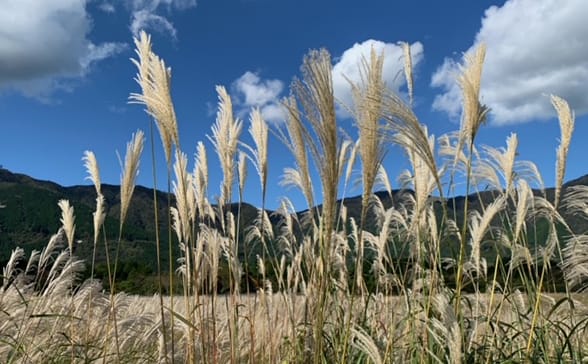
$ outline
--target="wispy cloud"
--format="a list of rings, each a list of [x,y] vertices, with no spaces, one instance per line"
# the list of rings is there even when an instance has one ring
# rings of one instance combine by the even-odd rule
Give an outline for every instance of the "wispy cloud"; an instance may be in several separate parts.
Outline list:
[[[113,4],[108,2],[103,2],[97,7],[101,10],[106,13],[115,13],[116,10]]]
[[[270,122],[280,122],[284,120],[285,115],[279,101],[284,88],[284,83],[277,79],[262,79],[258,73],[247,71],[232,83],[232,88],[234,96],[236,96],[237,115],[243,119],[250,111],[252,107],[256,107],[260,109],[263,117]]]
[[[134,36],[138,36],[141,30],[150,31],[155,31],[169,34],[174,40],[177,36],[177,31],[173,23],[168,17],[174,10],[181,11],[196,7],[197,3],[196,0],[126,0],[131,13],[131,20],[130,29]]]
[[[85,8],[86,0],[57,0],[47,1],[25,0],[7,0],[2,4],[3,9],[0,13],[0,55],[0,88],[11,89],[28,96],[47,101],[55,90],[69,87],[68,81],[85,76],[95,63],[120,53],[126,46],[120,43],[106,43],[94,44],[88,38],[93,23]]]
[[[586,17],[588,13],[588,3],[584,0],[510,0],[500,7],[494,6],[487,9],[482,20],[481,28],[476,36],[472,46],[466,53],[470,51],[483,41],[487,47],[486,60],[483,73],[481,93],[482,101],[491,108],[491,121],[498,125],[511,124],[547,118],[555,115],[546,94],[556,94],[567,99],[577,113],[588,113],[588,97],[586,91],[588,80],[588,24]],[[461,110],[461,97],[455,78],[459,71],[459,64],[463,61],[448,58],[437,70],[432,77],[431,86],[443,88],[443,93],[436,97],[433,105],[434,109],[445,112],[455,118],[459,117]]]

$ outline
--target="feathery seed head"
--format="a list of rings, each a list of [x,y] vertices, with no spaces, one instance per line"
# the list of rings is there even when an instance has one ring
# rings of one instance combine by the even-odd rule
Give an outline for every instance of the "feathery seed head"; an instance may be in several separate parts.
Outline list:
[[[105,200],[103,195],[99,194],[96,199],[96,210],[93,214],[94,239],[94,244],[98,244],[97,243],[101,228],[104,222],[106,214],[105,211]]]
[[[377,55],[374,49],[372,49],[369,64],[365,59],[360,70],[361,78],[363,84],[352,84],[352,88],[355,107],[355,122],[358,128],[359,134],[359,153],[362,163],[363,201],[366,204],[373,188],[379,167],[384,157],[384,135],[383,128],[380,122],[382,118],[385,89],[384,81],[382,75],[384,58],[383,54]]]
[[[556,176],[555,195],[554,206],[558,206],[561,194],[561,189],[565,176],[567,157],[575,123],[575,117],[567,102],[563,99],[555,95],[551,95],[551,102],[555,109],[556,109],[559,121],[561,133],[561,138],[560,143],[557,149]]]
[[[383,117],[386,122],[386,128],[392,132],[391,141],[404,149],[407,155],[416,154],[419,158],[429,170],[438,190],[442,192],[441,175],[442,171],[437,168],[437,164],[433,147],[434,144],[425,125],[422,124],[409,106],[397,95],[393,93],[386,93],[384,98],[383,109]]]
[[[216,88],[219,98],[219,102],[216,121],[212,128],[212,136],[207,136],[214,146],[220,161],[221,168],[223,172],[223,181],[221,187],[221,191],[220,204],[222,205],[230,201],[232,197],[232,187],[234,180],[234,167],[239,137],[242,129],[242,122],[234,118],[231,98],[224,87],[218,85]]]
[[[191,186],[192,184],[191,176],[187,171],[187,155],[184,153],[176,150],[176,160],[173,167],[175,178],[173,182],[173,190],[176,200],[178,222],[176,221],[178,236],[180,241],[187,244],[190,237],[190,224],[194,202],[192,200],[194,197]]]
[[[258,108],[252,110],[250,117],[251,122],[249,132],[255,144],[255,149],[251,148],[248,148],[253,156],[252,160],[260,178],[263,193],[265,193],[267,182],[267,174],[268,166],[267,161],[268,133],[269,129],[267,123],[263,118],[261,112]]]
[[[413,74],[413,68],[411,52],[410,44],[406,42],[399,42],[403,50],[404,65],[404,69],[405,77],[409,94],[409,101],[412,106],[413,103],[413,87],[414,83]]]
[[[147,113],[153,117],[157,125],[164,148],[167,162],[171,164],[171,153],[173,144],[179,147],[179,135],[174,106],[171,97],[171,69],[165,66],[165,62],[152,52],[150,38],[145,32],[141,32],[139,39],[135,39],[136,53],[139,59],[131,61],[138,67],[138,73],[136,79],[142,90],[141,94],[133,93],[130,96],[130,101],[145,105]]]
[[[324,231],[329,235],[331,230],[335,213],[338,186],[342,169],[339,165],[341,144],[339,137],[335,109],[335,100],[333,92],[332,67],[330,54],[325,49],[311,51],[305,56],[302,67],[302,71],[304,82],[295,81],[292,87],[304,110],[304,116],[308,121],[311,128],[301,127],[305,143],[312,155],[320,177],[322,190],[323,200],[322,220],[324,221]],[[330,242],[330,237],[326,241]]]
[[[97,161],[94,152],[90,151],[85,151],[82,160],[84,161],[84,165],[88,174],[86,178],[91,180],[95,187],[97,194],[100,195],[101,193],[101,184],[100,173]]]
[[[582,234],[570,238],[566,246],[563,250],[564,260],[562,266],[566,279],[572,287],[575,286],[581,285],[581,289],[586,290],[586,279],[588,276],[588,235]]]
[[[64,231],[66,236],[69,248],[70,254],[74,253],[73,252],[73,246],[75,230],[75,223],[74,208],[70,205],[69,200],[59,200],[58,205],[61,210],[61,218],[60,220],[63,226]]]
[[[518,139],[516,133],[511,133],[506,142],[507,144],[506,148],[497,148],[486,146],[481,147],[487,156],[487,158],[481,158],[474,171],[474,177],[478,179],[477,183],[484,182],[489,183],[492,188],[502,190],[502,185],[499,176],[500,175],[504,181],[505,189],[507,194],[511,194],[514,190],[515,177],[517,176],[515,168],[517,165],[516,160],[518,144]]]
[[[471,233],[470,244],[471,248],[470,259],[473,268],[478,274],[483,273],[481,261],[480,250],[483,239],[491,227],[492,220],[504,207],[506,203],[506,197],[502,195],[489,205],[488,205],[481,216],[476,210],[469,218],[469,230]]]
[[[207,196],[208,186],[208,162],[206,148],[203,142],[199,141],[197,147],[195,157],[194,179],[197,202],[200,204]]]
[[[247,178],[247,160],[246,162],[247,157],[245,153],[243,152],[239,152],[238,163],[237,161],[238,167],[238,176],[239,188],[241,192],[245,190],[244,189],[245,182]]]
[[[120,192],[121,197],[120,224],[121,230],[126,217],[131,198],[134,191],[136,180],[139,170],[140,157],[143,150],[144,142],[144,132],[138,129],[137,132],[133,134],[131,139],[127,144],[124,165],[121,165],[122,169]]]
[[[485,45],[481,44],[470,54],[464,55],[465,63],[462,70],[462,74],[458,78],[458,82],[462,92],[463,112],[461,129],[463,138],[466,138],[468,144],[472,144],[480,126],[485,120],[489,109],[480,103],[480,92],[482,72],[486,49]]]
[[[284,99],[284,104],[288,111],[286,122],[286,127],[289,138],[283,137],[285,143],[295,158],[295,163],[298,169],[293,169],[289,168],[284,170],[284,174],[281,185],[293,185],[299,187],[302,192],[310,209],[314,204],[314,197],[313,188],[310,176],[310,170],[305,139],[305,128],[303,124],[298,106],[294,96]]]

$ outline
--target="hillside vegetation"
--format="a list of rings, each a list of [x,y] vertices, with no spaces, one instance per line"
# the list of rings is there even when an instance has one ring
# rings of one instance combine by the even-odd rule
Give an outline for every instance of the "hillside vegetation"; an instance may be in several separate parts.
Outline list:
[[[34,250],[41,250],[59,228],[60,210],[56,202],[65,198],[75,207],[77,217],[75,255],[84,261],[91,261],[93,250],[93,227],[90,220],[95,202],[95,190],[93,186],[80,186],[64,187],[52,182],[37,180],[25,175],[12,173],[5,169],[0,169],[0,200],[6,208],[0,210],[0,266],[5,266],[14,248],[21,247],[28,253]],[[156,270],[154,217],[153,208],[153,190],[138,186],[133,196],[122,238],[120,268],[117,277],[118,284],[125,292],[133,294],[153,294],[158,291],[155,283],[157,276]],[[120,186],[102,185],[108,211],[105,223],[109,241],[116,239],[116,231],[119,224],[119,202]],[[455,198],[437,199],[436,209],[441,213],[440,205],[445,204],[451,215],[458,216],[457,220],[462,221],[466,196],[456,196]],[[470,209],[480,211],[495,200],[499,191],[483,191],[468,196]],[[353,196],[336,202],[345,206],[348,224],[351,220],[361,223],[361,196]],[[415,194],[411,189],[403,190],[393,190],[391,195],[385,191],[375,192],[385,210],[391,208],[395,199],[397,208],[403,194]],[[241,203],[241,232],[253,224],[259,210],[250,204]],[[105,252],[97,249],[96,256],[95,277],[104,281],[104,287],[108,288]],[[165,214],[166,193],[158,191],[159,210],[162,246],[167,246],[167,227],[162,218]],[[547,225],[541,222],[533,222],[532,231],[541,230],[531,236],[530,247],[540,246],[544,243]],[[571,214],[564,215],[574,233],[588,232],[588,221]],[[378,227],[369,221],[376,221],[377,213],[373,210],[368,212],[364,229],[372,233],[378,233]],[[588,175],[565,183],[563,189],[576,186],[588,186]],[[442,247],[441,256],[449,259],[458,247],[449,242]],[[533,190],[535,196],[545,195],[548,200],[553,200],[554,188],[547,188],[542,191]],[[274,231],[278,231],[278,220],[274,211],[266,210]],[[494,260],[497,250],[488,248],[480,253],[489,261]],[[282,253],[276,241],[269,241],[271,246],[276,258]],[[249,264],[255,265],[254,256],[263,252],[259,250],[249,254]],[[508,261],[510,252],[505,248],[498,252]],[[243,247],[239,247],[239,260],[244,261]],[[308,210],[294,213],[299,220]],[[241,285],[253,284],[244,277]],[[233,213],[237,214],[238,204],[231,207]],[[163,256],[165,271],[168,272],[168,263]],[[89,266],[82,277],[90,277]],[[551,287],[561,291],[563,286]],[[174,256],[180,254],[176,247]],[[237,240],[242,243],[244,235]]]

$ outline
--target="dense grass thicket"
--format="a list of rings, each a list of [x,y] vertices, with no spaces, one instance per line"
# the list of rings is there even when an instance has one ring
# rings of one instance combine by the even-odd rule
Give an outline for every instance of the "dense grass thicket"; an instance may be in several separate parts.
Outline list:
[[[412,65],[409,45],[403,44],[408,98],[392,93],[382,81],[383,57],[374,51],[359,65],[363,82],[352,85],[354,104],[350,106],[359,138],[351,141],[337,123],[330,56],[326,50],[309,51],[302,64],[302,79],[291,83],[292,96],[282,101],[287,116],[284,125],[269,127],[259,110],[252,110],[247,125],[234,117],[230,97],[223,87],[217,87],[220,106],[207,142],[197,142],[193,167],[182,147],[170,91],[171,72],[152,50],[150,39],[144,32],[136,42],[139,93],[130,96],[132,102],[144,105],[151,120],[148,142],[153,152],[159,135],[167,162],[168,190],[175,196],[169,198],[162,218],[160,200],[153,198],[158,293],[152,297],[128,296],[116,284],[121,242],[145,140],[144,132],[138,130],[127,145],[121,181],[119,239],[106,239],[105,206],[96,156],[88,150],[83,160],[97,192],[94,216],[77,216],[93,221],[93,250],[107,256],[107,292],[93,276],[83,282],[78,278],[86,263],[94,274],[94,259],[82,263],[74,255],[76,216],[67,199],[59,202],[62,226],[42,251],[28,254],[17,247],[3,271],[0,289],[0,363],[123,362],[260,363],[517,362],[582,362],[588,358],[588,309],[575,292],[582,289],[588,274],[588,235],[575,231],[564,216],[588,219],[588,186],[562,189],[568,150],[574,127],[574,114],[562,98],[551,96],[561,127],[554,197],[532,191],[544,188],[535,164],[517,160],[517,136],[513,133],[502,147],[478,146],[475,139],[490,110],[478,100],[485,50],[482,46],[469,54],[457,80],[462,90],[463,109],[460,130],[435,138],[412,111]],[[275,135],[288,147],[296,164],[283,171],[282,185],[297,188],[306,199],[305,214],[298,214],[287,196],[272,217],[265,211],[268,176],[268,137]],[[404,192],[394,193],[382,163],[391,144],[402,148],[412,168],[399,176]],[[260,191],[258,216],[250,227],[240,224],[244,183],[258,179]],[[360,218],[348,218],[342,199],[353,171],[360,171],[362,190]],[[455,200],[455,186],[464,183],[466,195],[481,193],[480,186],[490,186],[495,198],[474,208],[469,199]],[[223,174],[220,191],[209,192],[208,163],[210,152],[217,154]],[[161,219],[170,244],[161,250]],[[440,200],[461,204],[459,215]],[[253,142],[245,145],[239,138],[248,131]],[[170,275],[162,262],[174,262]],[[549,294],[557,283],[563,294]],[[562,281],[554,282],[554,272],[561,272]],[[388,192],[374,194],[376,187]],[[221,197],[210,202],[211,193]]]

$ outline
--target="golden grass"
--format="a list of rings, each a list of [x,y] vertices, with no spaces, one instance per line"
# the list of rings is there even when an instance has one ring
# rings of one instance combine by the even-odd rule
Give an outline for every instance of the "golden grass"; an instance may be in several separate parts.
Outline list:
[[[97,281],[77,282],[84,265],[74,257],[75,213],[67,201],[60,201],[62,227],[41,252],[27,254],[17,247],[3,271],[0,292],[0,362],[22,363],[66,362],[344,363],[465,362],[579,362],[588,358],[588,297],[572,293],[574,288],[583,288],[588,278],[588,235],[575,233],[563,216],[588,217],[588,189],[562,189],[566,161],[574,123],[573,113],[564,100],[551,97],[563,132],[557,154],[555,200],[546,196],[536,167],[530,162],[516,160],[519,139],[513,133],[503,149],[476,145],[476,137],[490,110],[478,101],[485,50],[482,46],[469,55],[458,79],[464,97],[461,130],[435,138],[412,111],[412,66],[408,44],[404,44],[405,75],[409,86],[409,102],[385,88],[381,78],[383,58],[374,53],[362,64],[363,83],[353,85],[355,122],[360,138],[354,142],[338,129],[333,91],[331,58],[326,50],[312,51],[303,60],[303,79],[292,83],[292,96],[283,101],[287,114],[284,129],[275,130],[292,154],[296,168],[285,168],[282,183],[300,188],[310,211],[299,217],[286,197],[272,221],[264,209],[268,179],[268,141],[270,129],[258,109],[251,112],[249,132],[254,145],[239,142],[243,123],[234,117],[231,98],[224,87],[218,86],[219,108],[210,139],[224,173],[218,201],[209,201],[208,154],[204,142],[197,143],[194,167],[190,173],[188,156],[181,150],[170,90],[172,72],[151,49],[150,38],[143,32],[136,43],[139,93],[131,95],[131,100],[145,105],[158,128],[168,164],[168,190],[174,193],[175,205],[168,204],[170,270],[176,260],[179,268],[168,276],[170,289],[179,278],[183,296],[136,297],[117,292],[114,282],[121,239],[113,262],[106,254],[111,292],[105,295]],[[121,181],[120,237],[134,187],[145,136],[139,130],[128,143]],[[253,225],[240,230],[242,200],[248,161],[254,164],[261,187],[261,208]],[[494,201],[473,208],[466,198],[461,215],[438,201],[452,194],[459,177],[466,183],[466,192],[479,194],[486,183],[493,187]],[[400,175],[401,186],[412,190],[393,195],[390,181],[382,163],[388,141],[401,147],[409,162],[409,169]],[[353,171],[356,156],[361,159],[362,193],[360,221],[347,217],[347,207],[337,202]],[[97,161],[92,152],[84,152],[84,163],[98,195],[94,222],[94,249],[98,248],[105,212]],[[547,278],[556,266],[563,269],[564,294],[546,294]],[[315,166],[322,195],[322,208],[316,207],[311,167]],[[377,184],[384,185],[394,202],[388,206],[372,191]],[[159,293],[163,278],[159,247],[160,236],[156,228]],[[235,172],[238,178],[238,211],[225,208],[234,200]],[[495,262],[487,262],[481,248],[495,246]],[[441,254],[450,244],[459,250],[450,256]],[[180,245],[180,257],[172,256],[172,243]],[[256,267],[249,259],[250,251],[263,252],[256,256]],[[247,294],[241,294],[243,282],[256,281],[256,287],[246,284]],[[531,185],[539,185],[541,192],[534,196]],[[543,233],[538,233],[537,222],[544,224]],[[229,292],[220,295],[221,282]]]

